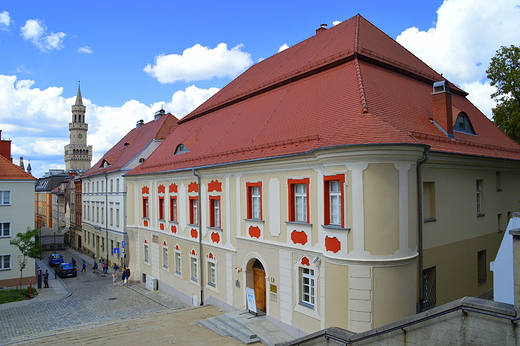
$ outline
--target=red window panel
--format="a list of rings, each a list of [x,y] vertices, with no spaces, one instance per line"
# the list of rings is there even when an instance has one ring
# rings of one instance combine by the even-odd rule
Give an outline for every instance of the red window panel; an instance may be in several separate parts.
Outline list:
[[[262,220],[262,182],[258,182],[254,183],[246,183],[247,197],[247,219],[255,219]]]
[[[174,221],[177,222],[177,197],[175,196],[170,196],[169,214],[170,220],[170,221]]]
[[[190,196],[189,199],[190,222],[190,224],[194,225],[198,225],[199,224],[198,215],[198,207],[199,209],[198,201],[198,197],[192,196]]]
[[[310,180],[311,179],[307,178],[302,179],[288,179],[288,191],[289,221],[302,222],[306,223],[310,223],[310,203],[309,196]]]
[[[221,197],[219,196],[211,196],[209,197],[210,207],[210,227],[221,228]]]
[[[345,195],[344,189],[345,179],[345,174],[339,174],[337,175],[324,177],[324,219],[325,225],[336,225],[344,228],[345,216],[345,209],[344,205]]]
[[[149,216],[149,212],[148,197],[143,197],[142,200],[142,217],[144,218],[148,218]]]
[[[158,211],[159,215],[158,215],[160,220],[164,220],[164,197],[159,197],[158,204]]]

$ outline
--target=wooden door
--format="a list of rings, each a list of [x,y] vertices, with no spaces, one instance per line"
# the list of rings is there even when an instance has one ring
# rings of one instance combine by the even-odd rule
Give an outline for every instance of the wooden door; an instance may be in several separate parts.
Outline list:
[[[257,310],[266,311],[266,286],[265,271],[257,268],[253,268],[254,276],[254,289],[255,293],[256,303]]]

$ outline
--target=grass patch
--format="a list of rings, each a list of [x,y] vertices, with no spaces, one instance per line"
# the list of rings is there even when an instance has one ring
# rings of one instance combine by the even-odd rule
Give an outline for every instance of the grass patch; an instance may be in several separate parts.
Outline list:
[[[0,290],[0,304],[8,303],[13,302],[29,299],[29,287],[22,289],[12,288],[14,289],[4,289]],[[37,290],[33,287],[33,296],[38,294]]]

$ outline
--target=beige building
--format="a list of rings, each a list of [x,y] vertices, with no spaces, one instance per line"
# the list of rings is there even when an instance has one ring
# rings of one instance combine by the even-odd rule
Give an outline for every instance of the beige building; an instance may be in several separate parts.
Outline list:
[[[465,296],[489,296],[493,285],[488,264],[495,256],[510,214],[516,207],[520,185],[520,148],[489,121],[466,97],[467,93],[452,84],[359,15],[331,28],[320,27],[314,36],[256,64],[183,119],[148,159],[124,176],[127,183],[127,229],[133,279],[146,282],[193,305],[214,304],[226,310],[245,309],[264,315],[295,337],[333,326],[360,333]]]

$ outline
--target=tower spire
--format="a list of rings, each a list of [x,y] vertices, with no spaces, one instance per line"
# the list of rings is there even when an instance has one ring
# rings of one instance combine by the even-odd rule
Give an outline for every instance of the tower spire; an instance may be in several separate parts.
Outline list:
[[[80,88],[80,84],[78,84],[78,89],[77,96],[76,100],[75,105],[79,106],[83,106],[82,97]]]

